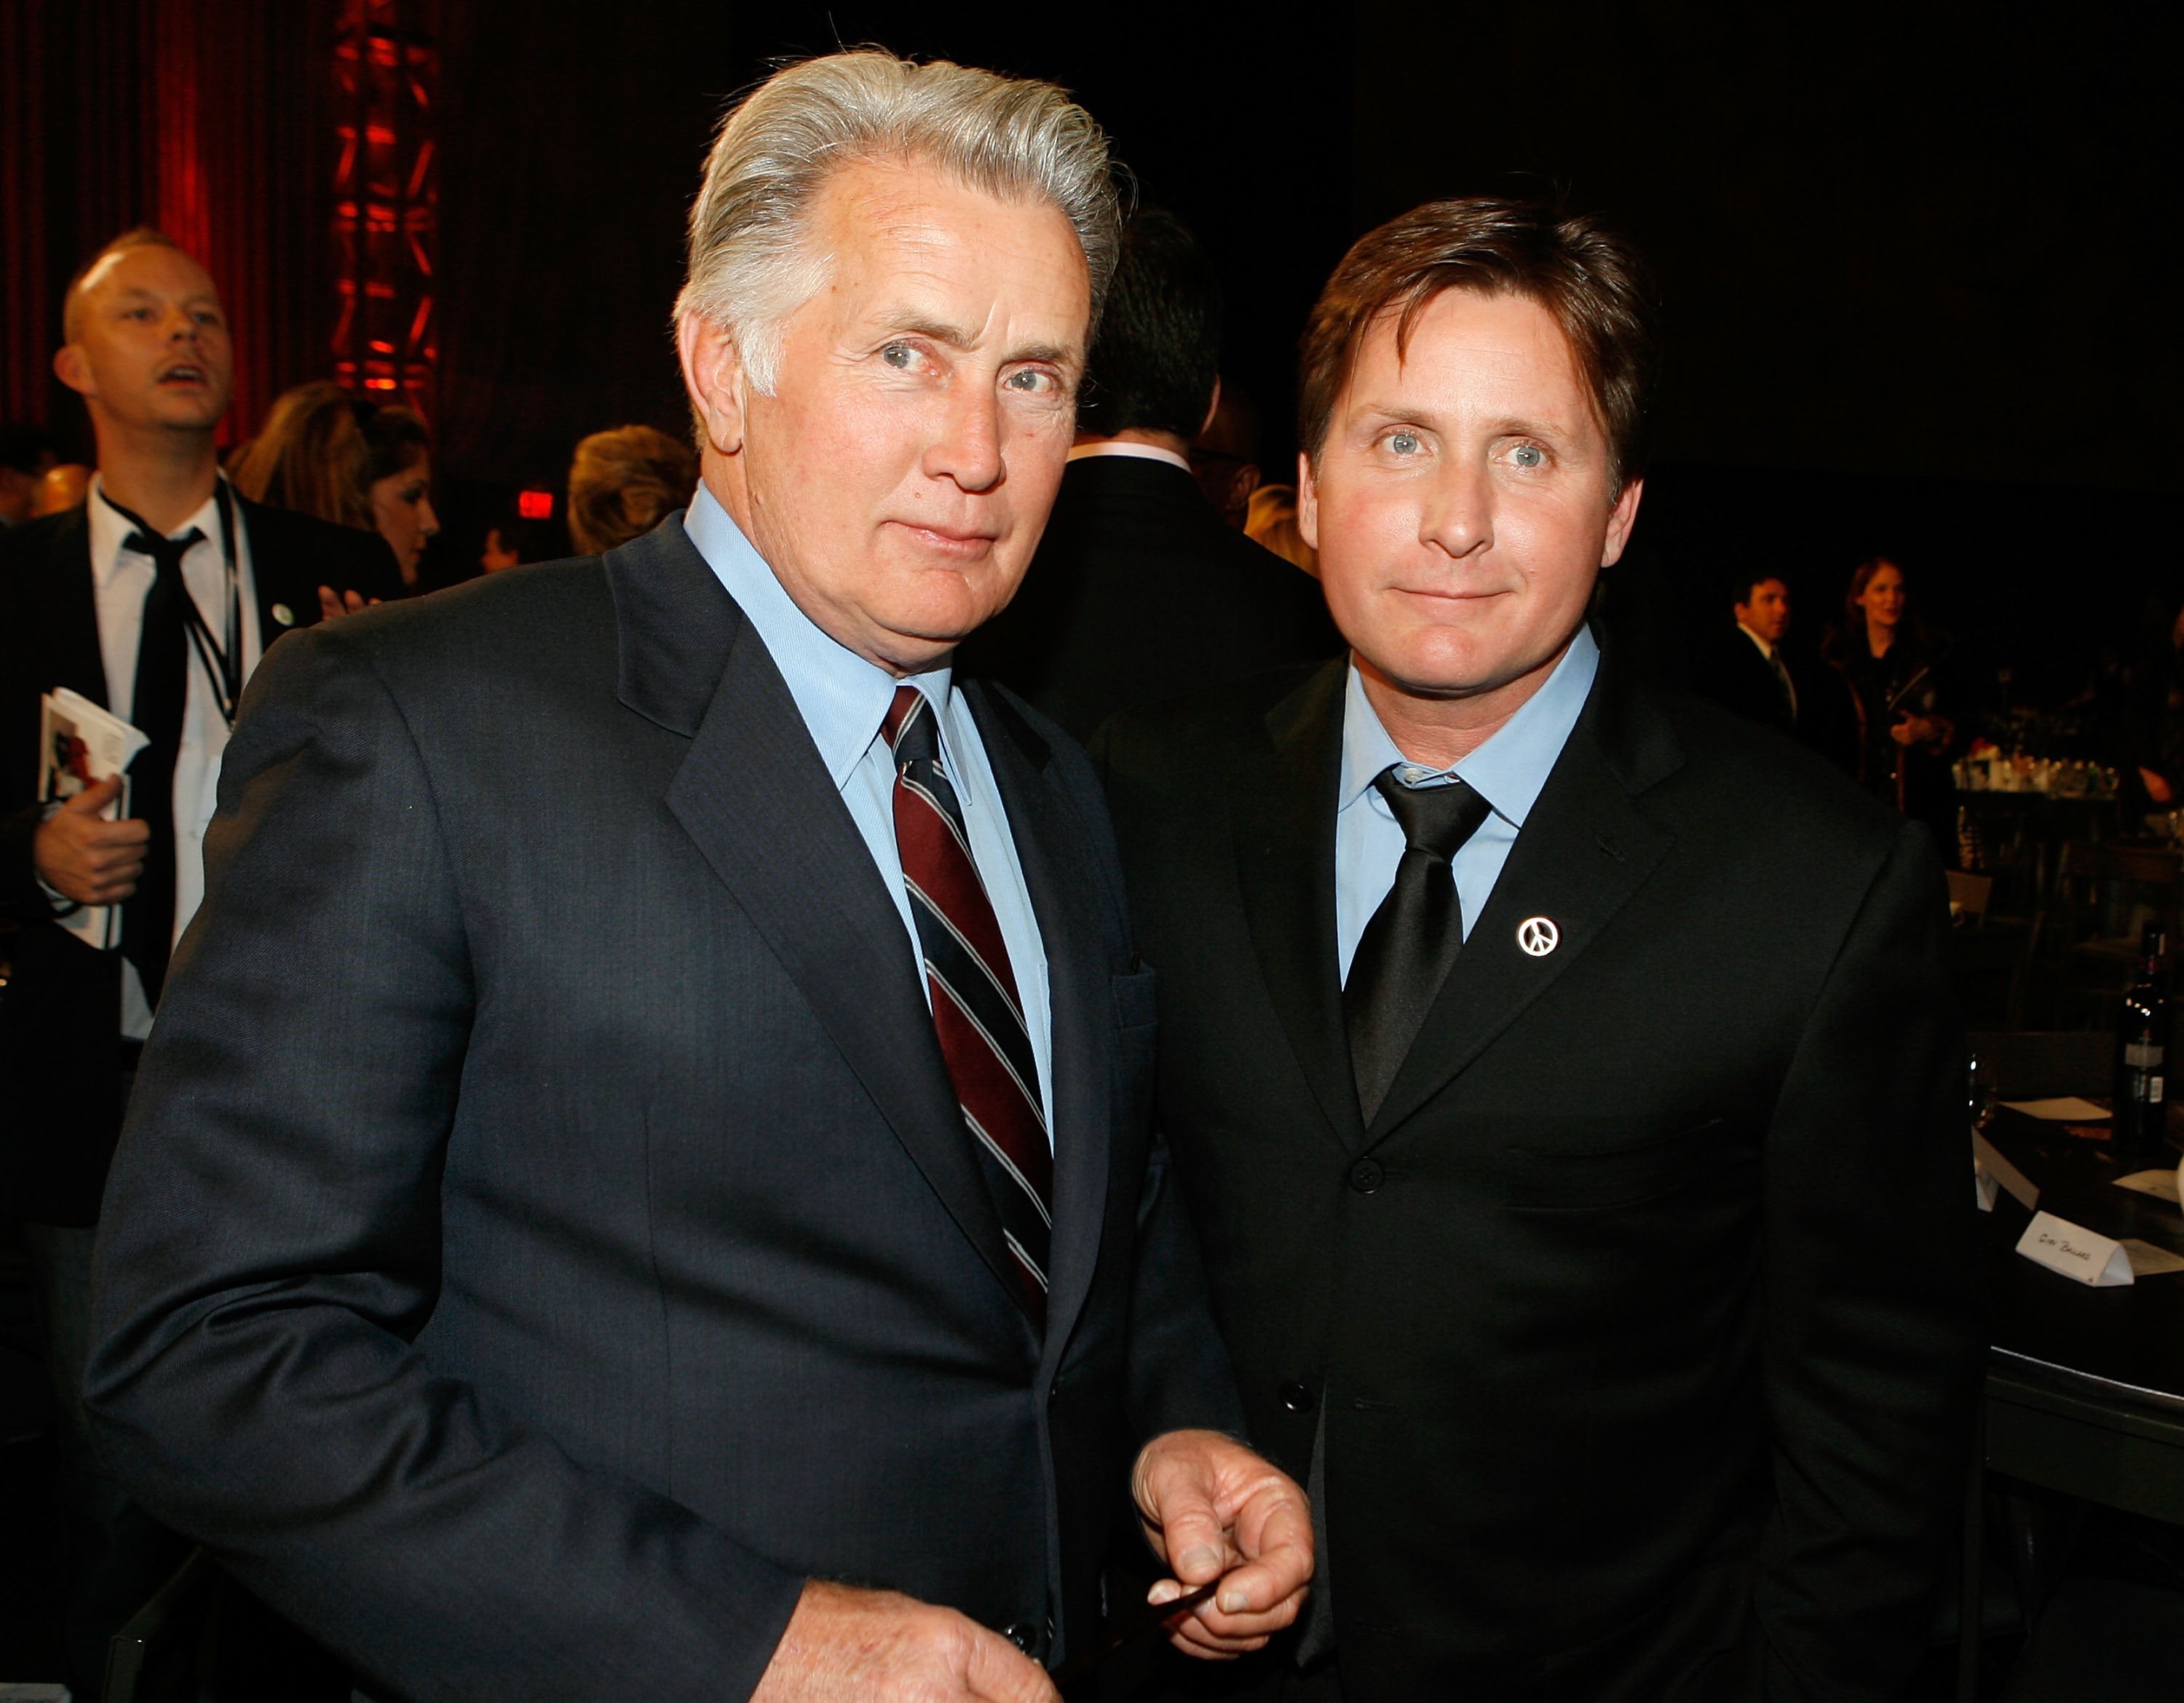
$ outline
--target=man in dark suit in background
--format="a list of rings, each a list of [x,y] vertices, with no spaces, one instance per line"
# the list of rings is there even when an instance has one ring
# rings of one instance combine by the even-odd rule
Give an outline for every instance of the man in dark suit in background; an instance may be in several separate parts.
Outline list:
[[[1795,737],[1798,732],[1803,704],[1783,647],[1790,627],[1791,601],[1787,586],[1779,577],[1761,570],[1741,574],[1735,583],[1731,612],[1736,628],[1710,634],[1710,649],[1695,672],[1694,684],[1702,695],[1744,717]]]
[[[92,1237],[107,1168],[170,951],[202,891],[200,840],[210,816],[232,696],[281,633],[399,588],[393,556],[377,536],[246,502],[220,474],[214,434],[231,395],[231,344],[215,287],[203,268],[162,235],[141,230],[110,243],[69,287],[56,371],[85,398],[98,445],[98,470],[85,505],[0,532],[0,907],[21,925],[0,1016],[0,1075],[9,1085],[0,1139],[0,1215],[22,1220],[43,1316],[60,1425],[64,1561],[71,1578],[67,1638],[76,1695],[97,1696],[108,1635],[150,1594],[164,1551],[92,1456],[81,1401]],[[99,784],[56,807],[38,799],[42,698],[64,686],[135,723],[152,740],[131,766],[130,815],[117,821],[119,784]],[[119,945],[94,921],[120,906]]]
[[[253,690],[223,780],[205,908],[181,952],[108,1195],[89,1394],[109,1457],[140,1495],[391,1697],[1052,1702],[1039,1662],[1097,1642],[1107,1534],[1129,1491],[1168,1569],[1161,1600],[1218,1583],[1172,1635],[1207,1656],[1251,1649],[1290,1622],[1310,1565],[1310,1527],[1296,1485],[1228,1435],[1241,1420],[1190,1237],[1148,1129],[1153,988],[1131,960],[1109,825],[1083,752],[1006,693],[953,680],[953,647],[1014,589],[1063,469],[1086,346],[1116,237],[1105,137],[1058,89],[861,51],[774,75],[723,125],[693,212],[679,347],[703,446],[692,509],[608,555],[507,572],[279,647]]]
[[[1314,581],[1224,523],[1196,483],[1187,451],[1216,409],[1221,328],[1219,283],[1192,235],[1172,214],[1146,207],[1131,220],[1092,358],[1076,441],[1053,511],[1023,587],[1006,612],[964,647],[964,667],[1012,687],[1081,740],[1115,712],[1290,662],[1330,655],[1337,642]]]
[[[1599,570],[1620,555],[1640,503],[1635,438],[1649,359],[1646,302],[1629,251],[1588,219],[1479,199],[1427,205],[1360,240],[1323,293],[1305,343],[1301,516],[1351,659],[1118,718],[1103,745],[1139,946],[1161,979],[1160,1115],[1197,1224],[1255,1440],[1311,1486],[1325,1536],[1306,1624],[1244,1681],[1280,1698],[1880,1702],[1897,1695],[1919,1657],[1961,1488],[1981,1355],[1962,1106],[1963,1043],[1940,948],[1947,912],[1930,845],[1815,760],[1695,701],[1656,694],[1599,648],[1585,620]]]

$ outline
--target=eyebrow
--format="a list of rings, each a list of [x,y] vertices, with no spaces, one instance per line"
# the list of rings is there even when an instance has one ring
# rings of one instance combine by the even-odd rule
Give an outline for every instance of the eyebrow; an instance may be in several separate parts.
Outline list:
[[[974,330],[936,321],[914,309],[900,308],[879,315],[878,323],[883,331],[922,336],[955,349],[967,350],[976,346],[979,338]],[[1035,343],[1017,349],[1004,357],[1006,363],[1035,361],[1067,366],[1079,360],[1075,350],[1050,343]]]
[[[1360,405],[1352,417],[1362,421],[1374,418],[1390,422],[1412,422],[1434,430],[1444,430],[1439,410],[1407,408],[1388,404],[1369,403]],[[1532,418],[1510,416],[1490,422],[1487,429],[1490,436],[1525,435],[1544,436],[1573,441],[1574,435],[1568,427]]]

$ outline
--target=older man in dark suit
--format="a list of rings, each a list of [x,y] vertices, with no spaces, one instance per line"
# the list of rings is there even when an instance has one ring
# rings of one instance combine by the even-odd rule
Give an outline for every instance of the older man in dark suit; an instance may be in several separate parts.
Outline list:
[[[680,351],[704,445],[693,510],[610,555],[518,571],[281,647],[254,688],[226,773],[204,913],[181,951],[108,1198],[91,1396],[111,1459],[147,1502],[338,1653],[383,1697],[1051,1699],[1038,1662],[1096,1642],[1105,1544],[1128,1483],[1168,1570],[1161,1600],[1211,1585],[1173,1636],[1208,1656],[1251,1648],[1290,1620],[1311,1561],[1297,1487],[1227,1435],[1240,1416],[1190,1239],[1147,1127],[1154,993],[1131,959],[1108,825],[1084,756],[1033,711],[951,678],[951,649],[1014,589],[1061,472],[1085,346],[1115,241],[1105,138],[1058,90],[853,52],[777,74],[723,125],[694,214]]]
[[[1327,288],[1306,339],[1302,510],[1349,660],[1119,720],[1105,754],[1141,948],[1162,979],[1160,1103],[1256,1440],[1312,1486],[1326,1527],[1319,1586],[1301,1635],[1247,1682],[1266,1696],[1366,1700],[1859,1700],[1895,1697],[1919,1656],[1962,1477],[1980,1351],[1961,1101],[1962,1047],[1939,946],[1947,912],[1931,847],[1814,759],[1707,706],[1652,692],[1594,641],[1585,611],[1636,516],[1646,315],[1631,255],[1591,221],[1482,199],[1427,205],[1360,240]]]

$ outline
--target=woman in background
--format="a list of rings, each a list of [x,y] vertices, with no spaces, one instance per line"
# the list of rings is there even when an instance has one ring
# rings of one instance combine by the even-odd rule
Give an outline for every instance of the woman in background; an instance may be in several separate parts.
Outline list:
[[[1947,755],[1957,737],[1936,672],[1951,648],[1947,640],[1908,611],[1908,583],[1900,566],[1879,556],[1858,564],[1849,582],[1843,622],[1829,633],[1822,655],[1845,678],[1857,710],[1859,729],[1858,779],[1868,790],[1932,830],[1945,863],[1954,867],[1958,861],[1955,828],[1955,795]]]
[[[652,427],[632,425],[588,435],[578,443],[570,472],[566,514],[569,533],[580,555],[599,555],[652,528],[670,512],[688,505],[699,478],[697,460],[688,444]]]
[[[292,388],[276,399],[259,436],[237,452],[228,472],[246,497],[342,524],[378,532],[393,551],[404,589],[415,589],[424,548],[439,528],[430,497],[429,438],[421,419],[408,408],[356,397],[332,382],[320,382]]]

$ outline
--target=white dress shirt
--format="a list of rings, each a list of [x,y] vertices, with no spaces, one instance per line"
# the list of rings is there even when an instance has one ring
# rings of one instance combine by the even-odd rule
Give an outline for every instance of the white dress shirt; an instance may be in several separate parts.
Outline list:
[[[1488,804],[1490,812],[1452,860],[1464,938],[1468,940],[1528,817],[1582,711],[1598,671],[1599,650],[1589,628],[1581,628],[1546,682],[1496,733],[1451,768],[1436,772],[1407,762],[1373,709],[1353,661],[1347,678],[1336,834],[1338,967],[1346,984],[1357,946],[1372,917],[1391,888],[1406,846],[1405,835],[1373,781],[1391,767],[1406,786],[1430,786],[1461,778]]]
[[[929,1007],[931,997],[895,838],[893,808],[896,766],[880,731],[900,684],[915,685],[933,710],[944,764],[962,809],[973,863],[992,906],[1007,954],[1039,1072],[1040,1097],[1050,1144],[1053,1138],[1052,1048],[1047,959],[1002,801],[974,719],[952,684],[952,669],[939,668],[899,681],[886,670],[840,645],[806,617],[710,491],[700,485],[684,518],[685,531],[763,640],[899,911],[911,960]]]
[[[1121,457],[1148,460],[1167,463],[1189,472],[1192,471],[1188,457],[1157,445],[1129,440],[1106,439],[1075,445],[1068,453],[1067,460],[1071,461],[1101,457]]]
[[[136,528],[104,500],[99,479],[94,475],[86,508],[91,565],[109,709],[125,720],[131,718],[144,599],[157,578],[153,558],[124,546]],[[203,839],[215,807],[220,766],[230,732],[215,691],[192,648],[183,722],[172,790],[176,874],[175,938],[177,941],[203,896]],[[209,497],[201,509],[167,534],[178,539],[195,527],[203,536],[182,561],[184,581],[209,629],[217,637],[226,634],[229,600],[218,503]],[[242,675],[246,680],[263,653],[247,531],[238,511],[234,528]],[[153,1016],[135,966],[124,958],[121,1034],[138,1040],[149,1034]]]

